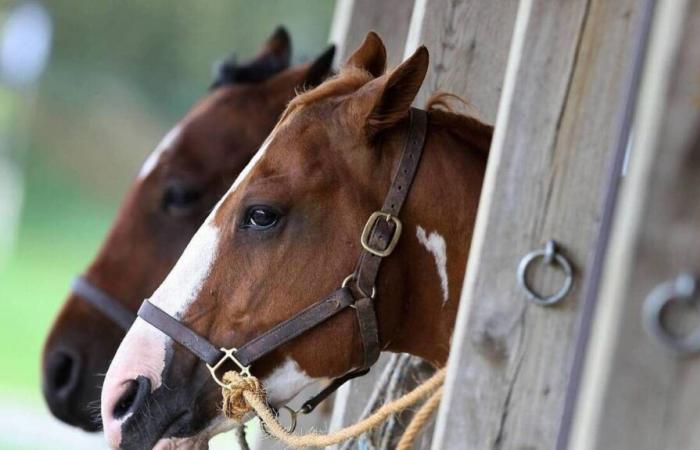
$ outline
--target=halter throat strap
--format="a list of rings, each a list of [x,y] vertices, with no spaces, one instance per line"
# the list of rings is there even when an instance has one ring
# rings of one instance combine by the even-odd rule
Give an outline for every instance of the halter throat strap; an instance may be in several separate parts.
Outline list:
[[[232,360],[244,374],[248,374],[249,366],[286,343],[343,311],[350,308],[356,312],[363,351],[363,361],[361,367],[334,380],[328,387],[306,402],[300,411],[307,413],[345,382],[355,377],[366,374],[377,359],[381,350],[376,315],[374,305],[377,279],[382,260],[393,252],[400,236],[402,226],[398,216],[410,190],[421,158],[427,133],[427,111],[411,108],[409,115],[409,129],[398,166],[382,208],[371,215],[364,228],[361,239],[363,249],[353,273],[343,282],[343,286],[325,298],[315,303],[240,347],[232,349],[218,348],[196,332],[146,299],[138,312],[138,316],[183,346],[207,364],[216,382],[223,386],[215,371],[227,360]]]
[[[136,318],[136,314],[126,308],[116,299],[89,281],[83,276],[77,276],[73,281],[71,287],[71,291],[81,299],[95,308],[125,331],[129,329]]]

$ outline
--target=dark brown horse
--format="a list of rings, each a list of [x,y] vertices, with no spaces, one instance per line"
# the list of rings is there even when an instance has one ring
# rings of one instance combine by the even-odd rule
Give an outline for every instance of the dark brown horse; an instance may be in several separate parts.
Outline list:
[[[244,65],[227,62],[220,66],[217,77],[208,93],[166,136],[147,160],[126,196],[113,226],[95,259],[84,274],[86,281],[113,298],[134,315],[141,301],[150,295],[163,280],[195,232],[270,131],[298,87],[317,85],[329,73],[333,52],[332,48],[314,62],[289,68],[290,44],[287,32],[281,28],[275,32],[255,59]],[[43,392],[52,413],[65,422],[89,430],[100,429],[98,402],[102,377],[126,331],[85,299],[87,293],[80,291],[70,295],[55,321],[45,346],[43,361]]]
[[[213,343],[229,348],[243,345],[337,289],[354,267],[361,249],[359,236],[369,215],[380,208],[397,167],[409,125],[409,109],[423,81],[428,65],[428,52],[423,47],[393,71],[384,74],[386,55],[381,39],[371,33],[337,77],[295,98],[263,145],[195,235],[183,255],[149,301]],[[468,117],[428,107],[427,136],[422,159],[400,218],[404,225],[400,241],[379,271],[375,300],[381,350],[415,354],[440,367],[446,363],[493,128]],[[214,434],[231,426],[220,413],[221,393],[202,362],[140,317],[126,335],[109,369],[102,394],[102,413],[109,445],[126,449],[178,444],[178,448],[198,447]],[[269,353],[250,368],[263,382],[271,406],[284,405],[304,387],[346,374],[363,364],[363,348],[355,314],[349,308]]]

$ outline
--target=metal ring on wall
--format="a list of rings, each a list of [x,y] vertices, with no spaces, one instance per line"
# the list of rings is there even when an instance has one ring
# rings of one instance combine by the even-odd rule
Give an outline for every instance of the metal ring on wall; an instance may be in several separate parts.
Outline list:
[[[529,253],[522,258],[518,266],[517,273],[517,280],[519,285],[525,292],[528,299],[537,304],[543,306],[547,306],[555,304],[563,299],[571,290],[573,283],[573,270],[568,260],[561,254],[557,252],[556,242],[550,239],[545,245],[544,249],[536,250]],[[563,286],[554,294],[547,296],[543,296],[533,290],[529,285],[527,281],[527,272],[531,265],[538,259],[542,259],[545,264],[560,267],[566,277]]]
[[[700,326],[692,332],[683,336],[672,333],[662,321],[662,315],[665,308],[675,302],[685,305],[694,306],[698,304],[699,297],[697,277],[688,273],[682,273],[674,279],[657,285],[649,294],[645,300],[643,307],[643,325],[649,335],[667,348],[683,356],[694,354],[700,351]]]

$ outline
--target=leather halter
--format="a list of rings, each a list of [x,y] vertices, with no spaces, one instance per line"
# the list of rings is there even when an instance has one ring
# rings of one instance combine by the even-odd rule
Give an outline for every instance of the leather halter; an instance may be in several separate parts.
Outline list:
[[[73,281],[71,287],[71,291],[84,301],[95,308],[125,331],[129,329],[136,318],[136,314],[124,307],[119,301],[102,290],[90,282],[83,276],[77,276]]]
[[[366,224],[361,237],[361,242],[363,249],[353,273],[344,280],[341,287],[323,299],[303,310],[238,348],[219,348],[178,320],[166,313],[146,299],[138,311],[138,316],[186,348],[206,364],[216,382],[224,388],[229,387],[221,381],[216,372],[228,360],[232,361],[244,376],[250,376],[249,366],[284,344],[349,308],[356,310],[364,357],[362,366],[334,380],[323,390],[304,404],[298,412],[309,413],[324,399],[349,379],[366,374],[379,356],[380,350],[378,327],[374,306],[375,284],[382,260],[393,252],[401,233],[401,223],[398,216],[412,184],[422,154],[427,132],[427,111],[411,108],[409,116],[409,129],[399,164],[381,210],[372,214]]]

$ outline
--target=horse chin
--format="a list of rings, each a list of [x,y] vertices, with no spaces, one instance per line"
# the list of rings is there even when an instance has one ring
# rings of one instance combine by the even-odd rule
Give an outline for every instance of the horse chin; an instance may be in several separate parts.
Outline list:
[[[218,416],[203,430],[195,435],[186,437],[172,437],[160,439],[153,447],[153,450],[207,450],[209,447],[209,440],[218,434],[224,433],[232,429],[236,424],[222,416]]]
[[[174,450],[178,449],[189,450],[208,450],[209,446],[208,443],[208,439],[190,438],[171,438],[167,439],[162,439],[156,443],[152,450]]]
[[[178,438],[173,437],[160,439],[153,448],[155,450],[207,450],[209,447],[209,441],[216,435],[229,431],[235,426],[235,422],[228,420],[222,416],[218,416],[202,431],[194,436]]]

